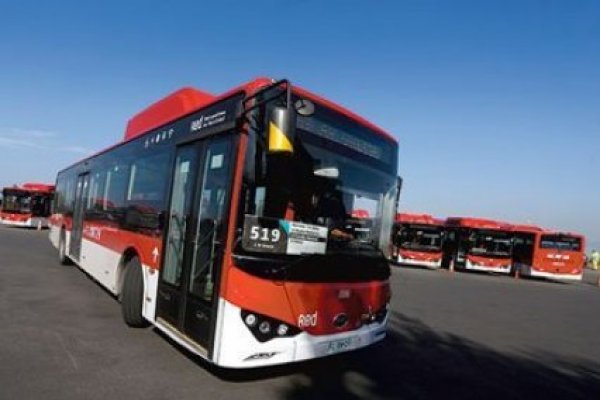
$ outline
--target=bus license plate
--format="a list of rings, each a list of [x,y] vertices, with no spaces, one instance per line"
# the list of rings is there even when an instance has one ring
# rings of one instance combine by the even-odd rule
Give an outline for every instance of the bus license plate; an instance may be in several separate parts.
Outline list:
[[[327,348],[327,353],[329,354],[333,354],[345,351],[351,349],[352,343],[352,338],[347,338],[343,339],[329,342]]]

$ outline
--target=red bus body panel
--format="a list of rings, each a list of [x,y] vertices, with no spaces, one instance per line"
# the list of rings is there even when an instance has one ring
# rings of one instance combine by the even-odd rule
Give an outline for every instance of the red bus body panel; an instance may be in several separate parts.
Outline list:
[[[214,95],[192,88],[182,88],[160,100],[134,116],[128,122],[124,137],[125,141],[131,140],[147,132],[193,112],[212,103],[216,99]]]

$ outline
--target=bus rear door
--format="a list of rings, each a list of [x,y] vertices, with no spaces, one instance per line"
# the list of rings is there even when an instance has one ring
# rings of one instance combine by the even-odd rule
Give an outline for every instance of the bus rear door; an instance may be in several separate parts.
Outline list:
[[[87,201],[89,188],[89,173],[85,173],[78,176],[77,180],[75,196],[75,200],[72,223],[72,227],[69,246],[69,253],[71,257],[77,261],[80,259],[84,212]]]

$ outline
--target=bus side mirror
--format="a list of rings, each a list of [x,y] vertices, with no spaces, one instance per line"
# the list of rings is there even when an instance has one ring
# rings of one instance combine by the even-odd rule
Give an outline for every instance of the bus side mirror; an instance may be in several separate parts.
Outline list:
[[[403,183],[403,179],[401,176],[397,176],[396,181],[397,188],[396,197],[396,205],[398,208],[401,192]]]
[[[268,147],[269,153],[289,154],[293,154],[294,150],[294,144],[296,124],[296,114],[295,110],[289,107],[280,107],[278,106],[273,108],[269,117],[268,130]]]

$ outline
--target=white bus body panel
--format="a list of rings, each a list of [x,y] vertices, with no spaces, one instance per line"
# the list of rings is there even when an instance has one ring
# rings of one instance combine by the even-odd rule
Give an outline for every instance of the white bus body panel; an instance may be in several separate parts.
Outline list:
[[[441,259],[437,261],[415,260],[417,259],[405,258],[403,257],[399,254],[397,258],[397,263],[402,264],[414,266],[418,266],[423,267],[432,268],[436,269],[441,267]]]
[[[583,272],[579,274],[566,274],[554,273],[543,271],[539,271],[526,264],[521,264],[518,266],[520,269],[520,274],[524,276],[528,276],[548,279],[553,280],[582,281],[583,277]]]
[[[387,318],[381,323],[373,323],[352,331],[335,334],[316,336],[303,332],[293,337],[275,338],[263,343],[257,341],[242,320],[240,308],[222,299],[223,305],[223,327],[219,330],[221,334],[220,346],[215,347],[214,363],[229,368],[243,368],[260,367],[299,361],[321,357],[354,350],[368,346],[384,339],[386,335]],[[332,350],[332,345],[340,342],[348,343],[342,350]]]
[[[5,219],[0,220],[1,224],[8,226],[21,227],[38,228],[36,227],[44,228],[48,228],[48,219],[44,217],[32,217],[24,221],[16,221]]]
[[[498,273],[509,274],[511,271],[511,265],[508,265],[504,267],[499,266],[497,267],[477,265],[472,263],[467,259],[465,263],[465,269],[467,270]]]

